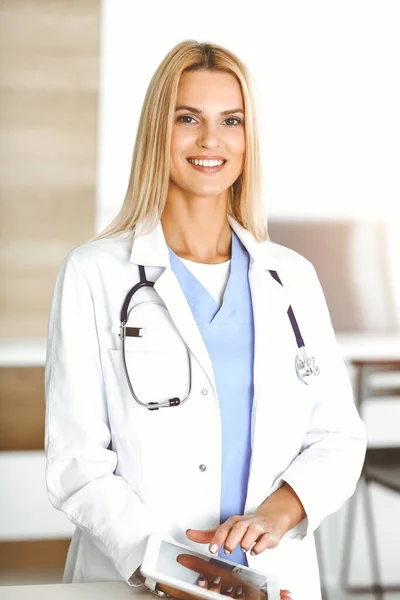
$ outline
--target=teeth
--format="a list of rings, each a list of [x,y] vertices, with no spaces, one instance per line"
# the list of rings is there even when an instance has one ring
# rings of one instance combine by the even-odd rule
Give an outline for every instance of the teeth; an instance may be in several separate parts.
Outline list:
[[[225,161],[221,160],[204,160],[192,159],[188,159],[189,161],[190,162],[195,164],[196,165],[208,167],[213,167],[222,165]]]

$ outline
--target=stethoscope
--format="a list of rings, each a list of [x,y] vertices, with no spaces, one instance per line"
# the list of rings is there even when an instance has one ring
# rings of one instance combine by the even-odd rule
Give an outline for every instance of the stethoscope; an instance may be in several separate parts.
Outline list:
[[[187,392],[183,399],[176,397],[160,402],[153,402],[143,403],[135,394],[130,378],[126,362],[125,347],[125,343],[126,337],[142,337],[144,328],[127,326],[129,306],[133,296],[138,290],[144,287],[153,287],[155,282],[147,280],[144,266],[139,265],[140,281],[134,286],[131,289],[126,296],[120,314],[120,330],[119,334],[122,344],[122,360],[127,383],[130,391],[135,401],[140,405],[150,410],[157,410],[163,407],[172,407],[180,405],[187,401],[190,395],[192,383],[192,373],[190,351],[187,345],[185,344],[187,354],[189,378]],[[314,357],[308,357],[305,348],[305,344],[292,308],[290,304],[287,312],[296,340],[299,352],[295,359],[295,367],[297,375],[300,381],[308,385],[307,378],[319,375],[320,369]],[[276,271],[269,270],[269,272],[274,279],[284,287]]]

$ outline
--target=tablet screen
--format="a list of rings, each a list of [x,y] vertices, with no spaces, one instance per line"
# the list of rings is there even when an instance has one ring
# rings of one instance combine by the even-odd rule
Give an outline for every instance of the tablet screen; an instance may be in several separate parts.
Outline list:
[[[184,581],[188,583],[195,584],[201,575],[210,580],[216,576],[221,575],[224,581],[223,573],[227,571],[233,573],[236,581],[241,580],[258,588],[266,585],[267,581],[265,575],[253,570],[231,562],[226,562],[217,558],[198,553],[195,551],[185,549],[163,540],[160,545],[156,568],[158,573]]]

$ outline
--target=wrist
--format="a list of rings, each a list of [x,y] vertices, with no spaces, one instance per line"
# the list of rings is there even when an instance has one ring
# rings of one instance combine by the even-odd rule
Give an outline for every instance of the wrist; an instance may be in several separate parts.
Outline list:
[[[265,501],[255,512],[256,515],[259,515],[269,523],[274,525],[274,527],[277,531],[279,533],[279,537],[282,538],[285,533],[291,529],[291,519],[289,515],[283,510]]]
[[[288,531],[300,523],[306,516],[304,508],[299,498],[292,488],[286,482],[284,485],[272,494],[256,509],[255,513],[267,518],[273,521],[280,532],[282,537]]]

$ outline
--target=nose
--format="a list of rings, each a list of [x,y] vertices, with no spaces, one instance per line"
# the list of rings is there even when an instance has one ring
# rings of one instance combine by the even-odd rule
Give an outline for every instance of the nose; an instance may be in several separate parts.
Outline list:
[[[206,124],[201,128],[201,132],[199,136],[199,143],[202,147],[207,148],[216,148],[220,146],[220,140],[218,131],[216,126]]]

